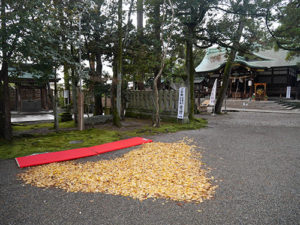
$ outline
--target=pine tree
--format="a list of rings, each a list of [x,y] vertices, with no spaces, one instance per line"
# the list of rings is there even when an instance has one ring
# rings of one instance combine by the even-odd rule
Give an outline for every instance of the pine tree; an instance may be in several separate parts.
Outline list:
[[[176,18],[180,21],[180,27],[182,30],[182,34],[185,44],[186,51],[185,54],[185,62],[187,78],[186,83],[189,89],[189,119],[193,120],[194,116],[194,76],[195,72],[194,63],[194,54],[193,49],[199,40],[201,41],[205,41],[200,34],[204,31],[205,17],[209,11],[218,1],[216,0],[211,1],[201,0],[189,0],[181,1],[183,0],[174,1],[174,6]],[[200,46],[204,48],[210,43],[202,42],[204,45]]]
[[[263,22],[262,20],[266,14],[265,13],[265,4],[259,0],[255,1],[243,0],[239,0],[235,1],[224,1],[221,7],[216,7],[223,14],[222,19],[212,19],[208,25],[208,30],[211,40],[227,50],[227,60],[222,80],[223,81],[222,86],[218,95],[215,108],[215,113],[221,113],[222,104],[227,92],[231,72],[232,64],[235,59],[237,52],[244,53],[249,53],[256,48],[264,32],[262,29]]]
[[[280,1],[276,4],[270,6],[267,11],[266,18],[266,25],[270,34],[278,47],[289,51],[289,54],[287,58],[293,57],[295,55],[300,55],[300,28],[299,30],[300,24],[300,2],[297,0],[290,0],[286,2]],[[271,25],[275,23],[280,24],[275,30],[271,29]]]

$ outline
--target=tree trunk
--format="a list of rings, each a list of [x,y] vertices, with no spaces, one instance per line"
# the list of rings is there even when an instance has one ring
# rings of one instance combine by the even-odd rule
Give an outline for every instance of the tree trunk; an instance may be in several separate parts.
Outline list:
[[[155,0],[154,11],[154,26],[155,42],[156,40],[155,47],[155,52],[157,60],[157,65],[154,70],[154,76],[155,76],[159,73],[160,69],[160,65],[161,59],[162,49],[161,44],[162,46],[161,35],[161,20],[160,11],[162,2],[158,0],[156,2]],[[161,87],[161,76],[159,76],[157,80],[157,88],[160,89]]]
[[[95,102],[94,115],[102,115],[103,113],[102,98],[102,96],[98,94],[94,94]]]
[[[126,110],[126,106],[127,100],[126,91],[128,88],[128,82],[126,80],[122,80],[122,90],[121,105],[121,120],[124,120],[125,118]]]
[[[83,131],[84,129],[84,96],[82,88],[82,64],[81,66],[82,60],[81,61],[82,54],[81,43],[80,39],[81,35],[81,19],[82,15],[80,13],[78,26],[79,30],[78,35],[79,45],[78,60],[79,66],[79,70],[77,71],[79,82],[79,87],[78,96],[79,94],[78,103],[78,130]]]
[[[153,126],[156,127],[160,127],[160,120],[159,109],[160,111],[159,102],[158,87],[157,85],[158,77],[159,76],[155,77],[153,85],[154,97],[155,113],[153,121]]]
[[[230,52],[229,56],[226,63],[223,78],[223,83],[219,94],[217,98],[217,101],[215,107],[215,113],[220,114],[222,109],[223,101],[226,95],[227,90],[230,79],[231,70],[232,68],[232,64],[235,58],[235,56],[237,52],[238,47],[242,34],[244,26],[244,22],[242,17],[239,22],[238,29],[237,28],[236,34],[233,41],[233,47]]]
[[[145,0],[137,0],[137,28],[138,38],[141,38],[143,35],[143,1]]]
[[[73,111],[75,124],[78,125],[78,116],[77,99],[77,93],[78,77],[76,75],[74,66],[72,66],[71,69],[71,73],[72,91],[72,97]],[[71,45],[71,54],[74,59],[75,57],[74,48],[72,44]]]
[[[58,111],[57,106],[58,106],[57,102],[58,104],[57,91],[57,83],[56,78],[57,80],[56,67],[55,70],[55,74],[54,89],[54,98],[53,105],[54,121],[54,128],[57,133],[59,129],[58,116]]]
[[[116,55],[113,60],[113,77],[111,93],[111,102],[112,112],[113,120],[113,124],[118,127],[121,127],[120,117],[118,115],[116,102],[117,94],[117,62]]]
[[[7,61],[3,61],[2,65],[1,74],[1,78],[0,82],[2,83],[3,82],[1,90],[2,92],[0,96],[2,97],[2,105],[1,109],[2,109],[1,113],[0,124],[1,124],[0,131],[1,136],[5,139],[10,141],[12,138],[11,116],[10,109],[9,87],[8,76],[8,65]]]
[[[66,62],[65,64],[64,62],[64,85],[65,89],[68,93],[68,100],[69,101],[65,102],[67,106],[68,105],[70,104],[70,95],[71,97],[70,88],[70,82],[69,67]],[[69,111],[69,108],[68,109]]]
[[[161,67],[158,73],[154,79],[153,86],[154,96],[154,100],[155,112],[153,124],[154,127],[160,127],[160,117],[159,110],[160,112],[159,101],[158,84],[158,80],[159,80],[162,74],[163,68],[164,70],[165,62],[164,64],[165,57],[162,57],[162,60]]]
[[[74,118],[75,124],[78,124],[77,107],[77,87],[78,81],[76,77],[75,76],[75,72],[73,67],[72,70],[72,98],[73,108]]]
[[[70,87],[70,80],[69,69],[70,67],[67,62],[64,62],[63,66],[64,76],[64,90],[68,92],[68,97],[66,101],[64,102],[68,113],[70,113],[70,109],[69,105],[71,101],[70,98],[71,98]],[[60,26],[63,28],[65,28],[65,24],[63,18],[63,11],[61,10],[59,10],[59,18]],[[64,54],[67,54],[68,49],[67,48],[66,39],[65,35],[62,35],[62,40],[64,44],[63,45],[63,50]],[[60,8],[59,3],[60,2],[54,1],[55,6],[56,8]]]
[[[0,137],[4,138],[4,132],[5,134],[4,125],[4,98],[3,91],[2,74],[2,70],[0,70]]]
[[[163,61],[160,61],[165,59],[161,59],[161,51],[162,53],[161,44],[162,44],[160,34],[161,36],[161,19],[160,14],[161,2],[159,1],[155,1],[154,10],[154,26],[155,42],[156,40],[155,47],[155,52],[157,60],[157,63]],[[160,64],[158,64],[154,69],[154,79],[153,84],[154,100],[154,104],[155,110],[153,120],[153,126],[156,127],[160,127],[160,117],[159,113],[160,109],[159,104],[159,100],[158,89],[159,91],[161,85],[161,81],[162,67],[160,69]]]
[[[122,0],[118,0],[118,41],[117,60],[117,76],[114,82],[116,83],[116,97],[115,106],[113,112],[113,119],[114,125],[118,126],[119,128],[121,125],[120,121],[121,111],[121,94],[122,74],[122,50],[123,52],[122,45]]]
[[[163,46],[163,51],[160,50],[161,54],[159,58],[160,58],[160,66],[159,70],[154,79],[153,86],[155,100],[154,98],[155,114],[153,125],[155,127],[160,127],[160,115],[159,110],[160,112],[159,101],[159,96],[158,92],[159,86],[158,88],[159,81],[161,78],[162,73],[165,66],[165,60],[167,55],[168,47]],[[174,11],[173,6],[170,0],[169,1],[169,5],[171,6],[172,12],[172,18],[171,23],[174,28]],[[160,11],[160,4],[159,2],[157,3],[159,7],[155,7],[155,11],[156,9],[155,16],[157,20],[159,17],[158,13],[156,12]],[[171,41],[171,31],[167,38],[167,43],[169,44]],[[160,42],[158,43],[162,43],[163,42],[160,38],[159,40]],[[159,31],[160,29],[161,23],[159,23]],[[157,22],[157,28],[156,28],[158,31],[158,24]],[[160,48],[161,50],[161,45]]]
[[[101,82],[103,82],[97,79],[94,82],[93,80],[94,86],[94,96],[95,102],[94,115],[102,115],[103,113],[102,98],[102,94],[101,90],[99,90],[101,86]],[[97,78],[101,78],[102,74],[102,65],[101,54],[96,54],[96,59],[97,63],[96,70],[96,74]]]
[[[0,82],[1,83],[0,88],[1,86],[0,91],[3,91],[0,95],[1,105],[0,110],[1,108],[0,117],[0,136],[4,137],[7,141],[12,139],[11,115],[10,110],[9,85],[8,76],[8,53],[7,55],[8,49],[7,40],[6,21],[5,8],[6,4],[5,0],[2,0],[1,9],[1,16],[2,18],[1,23],[2,39],[1,37],[2,51],[2,60],[3,58],[2,64]]]
[[[84,94],[82,90],[78,86],[77,95],[78,96],[77,99],[78,115],[82,115],[83,116],[78,116],[78,121],[79,129],[80,131],[84,130]]]
[[[143,50],[142,46],[143,42],[143,1],[145,0],[137,0],[137,36],[139,49],[138,50],[138,60],[139,60]],[[140,70],[139,66],[138,69],[136,77],[138,78],[137,82],[137,86],[138,90],[144,90],[144,72]]]
[[[188,93],[189,93],[188,99],[189,113],[189,119],[192,120],[194,119],[194,107],[195,103],[194,96],[194,75],[195,71],[194,68],[193,49],[192,33],[191,31],[187,39],[186,40],[186,56],[185,54],[186,59],[186,63],[187,81],[187,85],[189,89]]]
[[[223,77],[223,81],[221,89],[219,94],[217,98],[215,109],[215,113],[220,114],[224,98],[225,98],[228,87],[229,86],[232,64],[234,60],[236,54],[236,50],[232,49],[231,50],[225,66]]]

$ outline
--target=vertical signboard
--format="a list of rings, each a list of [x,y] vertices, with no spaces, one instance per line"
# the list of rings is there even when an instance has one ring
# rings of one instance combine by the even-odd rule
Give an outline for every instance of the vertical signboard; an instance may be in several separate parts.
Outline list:
[[[69,91],[68,90],[64,90],[64,95],[65,103],[68,104],[70,103],[69,96]]]
[[[291,86],[287,86],[286,93],[286,98],[289,99],[291,98],[290,93],[291,95]]]
[[[67,98],[68,100],[69,96],[69,91],[68,90],[64,90],[64,98]]]
[[[182,87],[180,88],[179,89],[178,107],[178,113],[177,118],[179,119],[183,119],[184,117],[184,113],[185,97],[185,87]]]

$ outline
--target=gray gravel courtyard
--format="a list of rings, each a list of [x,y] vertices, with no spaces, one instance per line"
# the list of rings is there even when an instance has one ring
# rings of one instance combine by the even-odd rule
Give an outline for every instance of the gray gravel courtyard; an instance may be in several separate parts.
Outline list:
[[[94,193],[69,193],[55,188],[43,189],[25,185],[16,179],[16,174],[20,172],[14,160],[0,160],[0,224],[24,224],[28,225],[49,224],[126,224],[130,225],[137,224],[155,225],[180,224],[184,225],[195,224],[300,224],[300,114],[290,114],[233,112],[226,115],[216,116],[207,115],[203,116],[208,120],[208,127],[200,130],[186,131],[149,137],[155,141],[172,142],[186,137],[193,138],[203,156],[202,160],[208,167],[212,169],[211,174],[217,181],[218,186],[214,199],[205,201],[200,204],[184,203],[162,200],[153,201],[149,199],[142,202],[125,197]],[[80,160],[80,161],[106,159],[119,156],[131,150],[126,149]]]

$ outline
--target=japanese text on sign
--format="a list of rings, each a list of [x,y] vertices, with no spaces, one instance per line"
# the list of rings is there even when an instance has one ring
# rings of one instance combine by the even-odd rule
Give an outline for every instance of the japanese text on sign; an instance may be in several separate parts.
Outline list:
[[[178,113],[177,118],[179,119],[183,119],[184,117],[184,113],[185,97],[185,87],[181,87],[180,89],[179,87],[179,92],[178,107]]]

